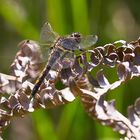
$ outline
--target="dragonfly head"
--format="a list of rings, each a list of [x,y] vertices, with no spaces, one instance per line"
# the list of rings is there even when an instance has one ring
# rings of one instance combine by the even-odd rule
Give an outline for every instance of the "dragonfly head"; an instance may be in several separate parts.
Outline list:
[[[76,33],[73,33],[69,36],[73,38],[78,42],[80,42],[81,34],[78,32],[74,32]]]
[[[81,35],[79,32],[75,32],[71,34],[71,38],[72,37],[78,38],[82,36]]]

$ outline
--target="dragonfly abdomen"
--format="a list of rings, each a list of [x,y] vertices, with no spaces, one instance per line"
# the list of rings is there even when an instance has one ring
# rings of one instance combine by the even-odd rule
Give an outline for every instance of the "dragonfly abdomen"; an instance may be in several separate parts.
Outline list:
[[[46,66],[37,80],[33,89],[31,95],[34,97],[37,92],[39,88],[43,82],[45,78],[48,74],[54,64],[56,63],[57,59],[59,59],[60,55],[62,51],[62,49],[58,47],[59,48],[54,48],[54,51],[53,49],[48,60],[48,62]]]
[[[33,98],[34,97],[39,88],[43,82],[45,78],[48,74],[51,68],[51,66],[47,65],[43,71],[42,72],[40,76],[37,80],[31,94],[32,94]]]

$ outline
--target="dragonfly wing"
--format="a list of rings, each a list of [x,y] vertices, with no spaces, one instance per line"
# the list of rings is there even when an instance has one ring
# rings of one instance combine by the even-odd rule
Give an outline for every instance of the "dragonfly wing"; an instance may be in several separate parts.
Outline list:
[[[49,57],[50,57],[52,49],[49,47],[41,47],[41,50],[43,58],[43,62],[47,62]]]
[[[80,49],[84,49],[88,48],[92,46],[97,42],[98,38],[95,34],[95,36],[91,35],[87,35],[89,36],[81,37],[80,44],[79,42]]]
[[[54,42],[58,36],[59,35],[55,32],[53,30],[50,24],[51,23],[46,22],[43,26],[41,30],[40,39],[40,43],[44,45],[51,45],[53,42],[54,44]]]
[[[47,61],[51,51],[51,47],[52,45],[55,41],[58,36],[59,35],[55,32],[53,30],[50,24],[51,23],[46,22],[43,26],[41,30],[40,36],[40,40],[39,40],[41,47],[41,49],[43,57],[43,61]]]

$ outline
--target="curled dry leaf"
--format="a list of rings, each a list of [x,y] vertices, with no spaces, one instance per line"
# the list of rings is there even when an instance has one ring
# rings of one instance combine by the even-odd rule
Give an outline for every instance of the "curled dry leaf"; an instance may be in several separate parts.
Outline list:
[[[11,66],[12,75],[17,76],[15,77],[19,77],[23,80],[26,80],[26,78],[36,78],[38,76],[41,69],[40,68],[42,60],[43,62],[43,57],[41,53],[40,47],[37,43],[37,42],[30,40],[25,40],[23,41],[18,45],[20,48],[19,52],[16,54],[15,59]]]
[[[140,39],[129,43],[122,40],[102,46],[97,47],[92,50],[88,50],[84,52],[79,56],[75,57],[75,58],[72,62],[63,60],[56,64],[57,70],[51,70],[38,91],[35,98],[31,98],[30,94],[34,86],[35,80],[39,75],[42,69],[43,64],[44,65],[42,56],[39,45],[35,41],[27,40],[24,41],[19,44],[20,49],[16,56],[14,61],[11,66],[12,75],[0,74],[0,134],[5,127],[9,125],[10,121],[14,116],[18,116],[23,117],[26,113],[30,113],[39,108],[43,108],[48,109],[74,101],[78,95],[81,99],[81,100],[84,105],[85,109],[90,116],[97,119],[101,124],[110,126],[121,134],[125,134],[127,138],[132,139],[139,139],[140,132],[139,128],[140,120],[140,111],[139,107],[140,103],[140,99],[137,99],[134,105],[130,106],[128,110],[129,114],[129,118],[127,118],[117,111],[114,100],[110,101],[106,101],[105,97],[108,91],[116,88],[125,82],[131,79],[140,75]],[[118,76],[118,79],[112,83],[109,82],[109,80],[104,73],[104,65],[115,69]],[[60,80],[64,85],[64,89],[56,89],[56,83]],[[96,67],[100,67],[95,76],[92,75],[92,71]]]

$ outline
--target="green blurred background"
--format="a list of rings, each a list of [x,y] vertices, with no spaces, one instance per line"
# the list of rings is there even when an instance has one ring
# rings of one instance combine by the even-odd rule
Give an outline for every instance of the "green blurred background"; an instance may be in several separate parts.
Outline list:
[[[0,62],[1,60],[0,68],[0,72],[9,74],[9,67],[12,62],[15,55],[18,49],[17,45],[21,40],[27,39],[38,40],[41,27],[46,21],[49,21],[55,30],[57,32],[61,35],[70,33],[76,31],[80,32],[83,34],[97,34],[99,38],[97,45],[102,45],[106,43],[113,42],[117,40],[122,39],[129,41],[137,39],[139,37],[140,27],[140,16],[139,12],[140,0],[105,0],[37,0],[0,0]],[[6,140],[68,140],[115,140],[119,139],[119,135],[111,129],[107,127],[102,126],[98,123],[90,118],[85,112],[83,107],[79,100],[77,100],[70,104],[58,107],[54,109],[46,110],[39,110],[33,113],[28,115],[24,118],[17,118],[12,121],[12,123],[4,133],[3,136]],[[119,111],[126,114],[126,107],[131,104],[133,104],[135,99],[139,96],[139,89],[137,88],[140,81],[138,78],[118,88],[110,94],[109,98],[116,98],[116,105]],[[106,69],[111,81],[115,78],[114,71]]]

